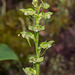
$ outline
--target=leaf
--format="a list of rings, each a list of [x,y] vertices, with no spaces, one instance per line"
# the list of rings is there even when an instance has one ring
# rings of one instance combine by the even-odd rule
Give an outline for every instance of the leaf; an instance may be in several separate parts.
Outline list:
[[[6,45],[4,44],[0,44],[0,61],[7,60],[18,60],[18,58],[14,52]]]

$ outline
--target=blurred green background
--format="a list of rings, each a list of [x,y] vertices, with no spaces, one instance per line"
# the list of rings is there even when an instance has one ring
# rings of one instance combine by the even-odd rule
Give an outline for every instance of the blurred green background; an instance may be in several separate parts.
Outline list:
[[[47,50],[46,54],[43,56],[45,56],[45,60],[41,63],[41,66],[40,75],[75,75],[75,0],[43,0],[46,2],[50,4],[52,6],[47,10],[44,11],[52,11],[54,13],[51,18],[52,19],[46,20],[47,21],[43,24],[46,26],[46,30],[40,32],[40,42],[47,40],[55,40],[55,42],[52,48]],[[30,55],[34,53],[34,44],[32,40],[31,39],[32,47],[30,48],[26,40],[21,37],[18,37],[18,35],[21,31],[26,30],[28,30],[28,25],[32,24],[32,21],[27,17],[22,14],[19,10],[21,8],[26,8],[33,7],[31,3],[33,1],[31,0],[0,0],[0,44],[5,44],[7,45],[15,52],[19,59],[19,61],[8,60],[4,61],[0,61],[0,75],[25,75],[23,71],[22,72],[22,68],[27,66],[31,66],[33,65],[29,63],[27,57],[28,59],[28,55]],[[40,0],[39,0],[39,4],[40,2]]]

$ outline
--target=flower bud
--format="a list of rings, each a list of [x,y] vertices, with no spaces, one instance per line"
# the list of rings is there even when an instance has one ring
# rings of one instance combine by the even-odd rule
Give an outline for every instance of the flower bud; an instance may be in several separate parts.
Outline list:
[[[47,3],[43,3],[43,8],[45,9],[47,9],[51,6]]]
[[[34,6],[35,7],[39,6],[38,5],[38,0],[33,0],[32,3]]]

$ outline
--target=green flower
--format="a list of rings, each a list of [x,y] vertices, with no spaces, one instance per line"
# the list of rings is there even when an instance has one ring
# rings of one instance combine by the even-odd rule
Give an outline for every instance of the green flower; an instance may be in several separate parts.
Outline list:
[[[22,37],[28,39],[30,38],[34,40],[35,39],[34,34],[30,33],[32,32],[28,32],[22,31],[24,32],[21,32]]]
[[[45,29],[45,26],[38,25],[34,25],[32,26],[28,26],[29,30],[31,30],[37,32]]]
[[[28,58],[30,63],[36,63],[36,56],[31,56]]]
[[[27,8],[29,9],[21,9],[19,10],[25,14],[23,15],[32,15],[36,13],[36,11],[35,11],[31,8]]]
[[[28,67],[24,69],[23,67],[24,72],[28,75],[36,75],[36,70],[30,67]]]
[[[42,6],[44,9],[47,9],[51,6],[47,3],[43,3]]]
[[[29,59],[30,64],[31,63],[36,63],[41,62],[45,59],[43,57],[37,58],[35,57],[37,56],[30,56]]]
[[[38,19],[37,20],[39,23],[41,19],[50,19],[52,14],[54,13],[50,12],[45,12],[47,13],[41,12],[38,16],[37,14]]]
[[[40,44],[40,48],[47,49],[51,47],[53,42],[55,41],[50,41],[48,42],[43,42]]]
[[[34,34],[33,34],[30,32],[28,32],[24,31],[20,33],[24,39],[25,38],[26,38],[30,46],[31,46],[29,39],[33,39],[35,42],[35,38]]]
[[[46,12],[48,13],[43,13],[43,18],[46,19],[50,19],[52,14],[54,13],[51,12]]]
[[[38,0],[33,0],[32,3],[34,6],[35,7],[39,6],[38,5]]]

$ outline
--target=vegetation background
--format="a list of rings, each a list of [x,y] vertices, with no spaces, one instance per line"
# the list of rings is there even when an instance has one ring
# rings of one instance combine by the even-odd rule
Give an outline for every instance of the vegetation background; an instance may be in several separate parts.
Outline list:
[[[43,0],[46,2],[50,4],[52,6],[47,10],[44,11],[51,11],[55,14],[53,14],[51,19],[50,20],[46,20],[45,24],[46,26],[46,30],[40,32],[40,42],[46,40],[55,40],[54,46],[51,49],[47,50],[46,54],[44,55],[45,57],[45,61],[41,63],[41,72],[40,70],[41,75],[75,75],[75,0]],[[26,8],[33,7],[31,3],[33,1],[31,0],[0,0],[0,44],[2,44],[2,43],[7,45],[16,53],[19,58],[19,61],[10,61],[12,60],[6,61],[0,61],[0,75],[25,75],[23,71],[22,72],[22,68],[27,66],[31,66],[33,65],[29,64],[27,57],[35,52],[34,49],[34,45],[32,42],[32,47],[30,48],[26,40],[21,37],[18,37],[18,34],[23,30],[28,30],[27,26],[33,23],[32,22],[28,17],[27,17],[22,14],[19,10],[21,8]],[[43,9],[39,10],[42,11],[42,10]]]

